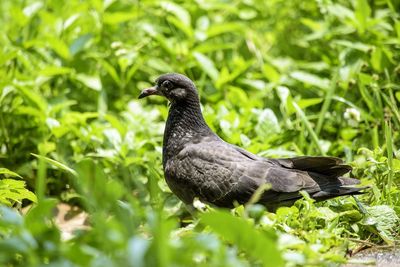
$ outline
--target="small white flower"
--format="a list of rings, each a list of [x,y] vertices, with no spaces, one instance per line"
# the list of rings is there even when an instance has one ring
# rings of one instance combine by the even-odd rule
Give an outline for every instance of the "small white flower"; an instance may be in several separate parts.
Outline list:
[[[344,117],[347,121],[350,126],[357,126],[358,124],[361,120],[361,115],[359,110],[355,108],[347,108],[345,112],[344,113]]]
[[[202,211],[204,211],[206,208],[206,204],[205,204],[202,202],[196,197],[193,201],[193,205],[195,209]]]

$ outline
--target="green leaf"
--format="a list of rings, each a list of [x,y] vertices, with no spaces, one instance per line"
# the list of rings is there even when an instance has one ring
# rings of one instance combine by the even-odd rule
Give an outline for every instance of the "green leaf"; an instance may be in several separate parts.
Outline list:
[[[55,199],[44,199],[37,204],[33,206],[27,213],[25,217],[25,224],[27,228],[32,234],[37,235],[48,232],[45,238],[50,243],[52,238],[59,238],[59,232],[50,232],[49,229],[50,227],[54,227],[50,220],[54,217],[54,209],[58,201]],[[54,234],[56,236],[50,236]]]
[[[71,55],[74,55],[83,50],[85,46],[89,41],[92,37],[92,34],[85,34],[78,37],[78,38],[73,41],[69,48],[69,51]]]
[[[81,74],[81,73],[76,75],[75,79],[81,82],[89,88],[94,90],[96,91],[100,91],[102,88],[102,84],[99,76],[95,75],[93,75]]]
[[[160,5],[164,10],[172,13],[186,26],[190,26],[191,22],[191,17],[189,12],[181,5],[176,4],[172,2],[171,2],[164,1],[160,3]]]
[[[22,178],[20,175],[5,168],[0,168],[0,174],[11,176],[15,177]]]
[[[368,52],[372,47],[371,45],[355,41],[353,42],[346,40],[342,40],[338,39],[340,40],[335,40],[331,43],[334,44],[335,44],[346,47],[351,48],[362,51],[363,52]]]
[[[280,78],[280,75],[278,71],[276,71],[274,67],[268,64],[265,64],[263,67],[263,72],[265,76],[266,76],[269,81],[274,82],[278,82]]]
[[[209,75],[210,78],[214,81],[215,81],[218,79],[219,75],[219,73],[215,66],[213,61],[209,58],[201,53],[197,52],[194,52],[193,55],[195,57],[199,64],[202,70]]]
[[[208,37],[212,37],[226,33],[230,33],[232,32],[237,33],[241,33],[243,29],[243,24],[239,23],[231,22],[233,23],[224,23],[211,25],[206,32]]]
[[[371,9],[369,5],[367,0],[356,0],[355,7],[355,16],[357,20],[359,28],[360,33],[364,33],[368,26],[368,20],[371,14]]]
[[[321,98],[307,98],[305,99],[301,99],[297,101],[297,103],[300,108],[305,109],[308,107],[316,105],[321,103],[324,100]]]
[[[0,203],[1,203],[12,206],[15,202],[20,202],[24,199],[27,199],[32,201],[33,202],[37,202],[37,199],[35,195],[31,192],[25,188],[26,185],[24,181],[17,180],[11,179],[1,179],[0,182]]]
[[[268,108],[261,110],[256,110],[256,108],[253,112],[257,114],[257,123],[254,128],[257,134],[257,136],[261,138],[261,139],[265,139],[271,135],[279,133],[281,130],[278,120],[273,110],[272,110]]]
[[[8,207],[0,206],[0,226],[3,226],[4,224],[21,225],[23,224],[23,217],[15,210]]]
[[[364,225],[369,225],[373,226],[378,233],[381,238],[389,245],[394,244],[395,238],[395,231],[400,225],[400,220],[395,211],[390,206],[386,205],[377,205],[379,206],[367,207],[368,212],[366,217],[363,222]]]
[[[281,254],[277,247],[277,243],[273,229],[256,229],[254,225],[242,218],[236,217],[224,211],[211,211],[201,215],[201,222],[211,228],[215,232],[225,239],[245,252],[253,258],[261,261],[263,266],[267,267],[269,266],[274,267],[283,266],[283,262]]]
[[[73,72],[73,69],[65,67],[47,66],[45,67],[39,71],[40,76],[41,75],[48,76],[52,76],[68,74]]]
[[[34,16],[44,5],[42,2],[37,1],[27,6],[23,9],[23,12],[25,16],[30,17]]]
[[[105,60],[103,60],[99,59],[99,62],[111,77],[117,85],[121,86],[122,83],[120,78],[115,68],[109,63]]]
[[[37,198],[35,194],[32,192],[26,189],[22,190],[20,190],[19,193],[20,197],[24,198],[22,199],[27,199],[31,201],[36,203],[37,202]]]
[[[395,28],[397,35],[397,37],[399,40],[400,43],[400,21],[398,20],[396,20],[395,24]]]
[[[38,155],[33,153],[30,154],[34,156],[37,158],[42,159],[52,165],[73,175],[76,176],[77,176],[77,174],[75,170],[69,167],[64,164],[50,158],[43,156]]]
[[[372,51],[371,56],[371,64],[374,69],[379,72],[382,70],[381,62],[382,58],[382,49],[381,49],[377,47]]]
[[[387,196],[389,204],[392,204],[391,191],[394,176],[393,169],[393,146],[392,129],[390,121],[385,121],[384,129],[385,131],[385,136],[387,152],[387,158],[388,174],[386,184],[386,189],[384,192]]]
[[[329,88],[329,80],[325,78],[320,78],[319,76],[309,73],[301,71],[294,71],[289,75],[293,78],[306,84],[312,85],[320,88],[326,90]]]
[[[174,25],[183,32],[184,32],[189,39],[191,39],[193,35],[194,34],[192,29],[190,26],[190,25],[185,24],[185,23],[177,18],[172,16],[168,16],[168,21],[172,24]],[[187,49],[183,49],[184,45],[183,42],[178,48],[185,52],[187,51]]]
[[[128,12],[105,12],[103,16],[103,20],[105,24],[108,24],[113,25],[122,23],[133,19],[137,17],[139,15],[138,14],[137,10],[131,10]]]
[[[47,102],[43,96],[43,95],[38,92],[27,87],[22,85],[15,86],[21,94],[30,102],[36,107],[38,108],[42,115],[44,115],[47,110]]]
[[[71,57],[68,46],[61,40],[61,39],[53,37],[52,38],[48,38],[47,42],[48,42],[53,50],[61,57],[68,60]]]

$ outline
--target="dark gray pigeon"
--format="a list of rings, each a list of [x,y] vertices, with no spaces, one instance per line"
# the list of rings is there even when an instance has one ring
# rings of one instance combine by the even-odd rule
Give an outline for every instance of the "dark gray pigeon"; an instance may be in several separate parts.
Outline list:
[[[221,207],[233,207],[235,203],[243,204],[248,202],[257,189],[265,184],[269,184],[270,189],[262,193],[258,201],[271,210],[284,205],[290,205],[302,197],[298,192],[304,190],[313,198],[318,201],[344,195],[360,194],[363,188],[351,186],[358,184],[358,179],[341,177],[353,169],[349,166],[344,164],[341,159],[333,157],[312,157],[306,156],[283,159],[268,159],[253,154],[241,148],[225,142],[211,130],[205,121],[201,112],[198,92],[193,82],[184,75],[172,73],[160,76],[156,81],[156,85],[141,92],[139,99],[152,95],[158,95],[166,97],[171,103],[164,133],[163,150],[163,167],[166,181],[172,191],[186,204],[192,204],[195,196],[204,202]]]

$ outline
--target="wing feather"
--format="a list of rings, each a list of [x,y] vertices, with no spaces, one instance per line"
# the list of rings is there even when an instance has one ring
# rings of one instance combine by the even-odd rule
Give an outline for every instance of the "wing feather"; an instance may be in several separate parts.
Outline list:
[[[174,193],[185,202],[191,203],[195,196],[206,202],[219,206],[232,207],[234,202],[246,203],[260,186],[266,183],[271,184],[271,189],[263,193],[260,202],[267,206],[271,206],[293,202],[301,197],[299,191],[304,190],[316,198],[325,199],[337,195],[355,193],[355,189],[341,189],[342,185],[347,184],[351,185],[356,183],[356,179],[337,177],[351,170],[350,166],[344,164],[340,159],[331,157],[299,157],[291,159],[280,159],[272,160],[259,157],[247,151],[224,142],[214,141],[187,144],[179,154],[167,163],[166,174],[167,182]]]

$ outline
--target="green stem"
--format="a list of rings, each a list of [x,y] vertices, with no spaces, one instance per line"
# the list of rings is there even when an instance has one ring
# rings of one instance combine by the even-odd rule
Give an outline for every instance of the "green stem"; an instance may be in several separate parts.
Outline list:
[[[312,127],[304,113],[301,109],[297,104],[297,103],[294,102],[292,103],[297,112],[310,135],[313,142],[314,142],[318,149],[320,153],[324,156],[326,155],[321,146],[319,142],[319,140],[316,133],[315,132]]]

